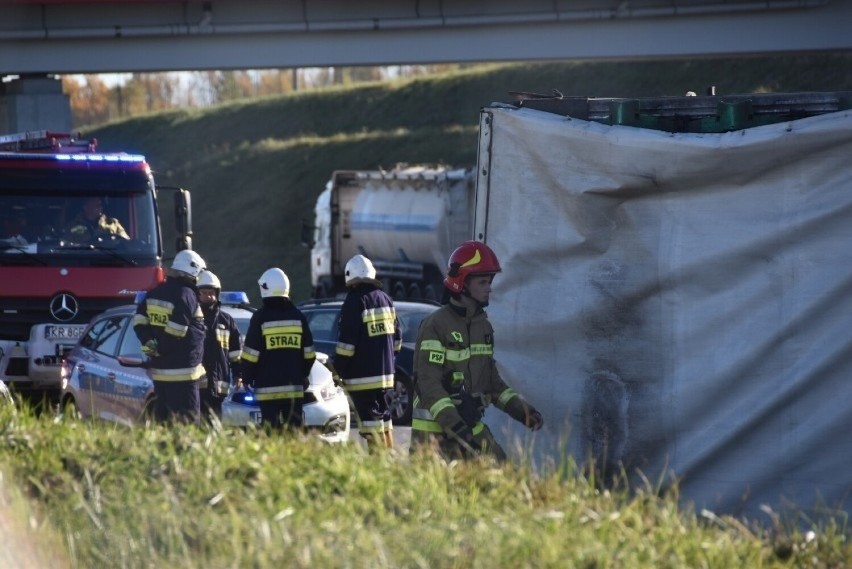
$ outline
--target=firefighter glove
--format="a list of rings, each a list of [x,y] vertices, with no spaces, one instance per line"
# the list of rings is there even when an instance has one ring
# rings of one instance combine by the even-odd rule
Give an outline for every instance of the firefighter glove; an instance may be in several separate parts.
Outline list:
[[[156,339],[149,339],[146,343],[142,345],[141,349],[144,354],[148,357],[154,357],[158,355],[157,346],[158,348],[158,343]]]
[[[533,410],[529,413],[526,424],[532,431],[536,431],[542,428],[544,421],[542,416],[540,412],[536,410]]]

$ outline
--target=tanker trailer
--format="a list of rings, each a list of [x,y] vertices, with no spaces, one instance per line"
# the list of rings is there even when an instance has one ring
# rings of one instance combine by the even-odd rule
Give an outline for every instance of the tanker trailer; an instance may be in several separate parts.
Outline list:
[[[440,300],[444,267],[449,255],[457,244],[471,238],[474,191],[475,182],[472,169],[451,169],[440,166],[400,166],[392,170],[359,171],[347,170],[335,171],[315,204],[315,225],[303,227],[303,243],[311,249],[311,274],[314,298],[323,298],[345,293],[344,266],[354,254],[362,254],[370,258],[385,289],[396,299],[419,299]]]

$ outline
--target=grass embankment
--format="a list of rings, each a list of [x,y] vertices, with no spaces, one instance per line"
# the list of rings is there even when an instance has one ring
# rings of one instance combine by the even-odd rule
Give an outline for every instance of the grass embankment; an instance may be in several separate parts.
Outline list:
[[[309,252],[299,245],[301,219],[312,219],[314,202],[334,169],[386,169],[399,162],[475,165],[479,109],[492,102],[510,100],[509,91],[552,92],[555,88],[567,96],[623,97],[682,95],[689,89],[702,94],[711,83],[720,95],[731,93],[852,90],[852,54],[814,55],[668,61],[594,62],[489,65],[446,75],[235,102],[210,109],[171,111],[83,129],[86,135],[98,138],[101,149],[144,153],[156,170],[158,184],[182,186],[193,191],[195,246],[221,278],[226,289],[244,289],[257,302],[256,279],[269,266],[281,266],[291,278],[293,298],[300,301],[310,294]]]
[[[761,530],[731,519],[696,514],[672,496],[657,497],[653,491],[599,491],[568,463],[538,474],[523,466],[499,466],[486,461],[447,464],[431,456],[367,455],[358,444],[332,447],[317,440],[270,437],[256,431],[153,427],[135,429],[54,419],[7,407],[0,409],[0,454],[4,473],[31,497],[31,543],[15,542],[14,547],[50,548],[38,540],[58,539],[72,567],[412,567],[697,568],[852,567],[852,552],[843,527],[832,522],[809,536],[802,528]],[[15,509],[1,515],[18,515]]]

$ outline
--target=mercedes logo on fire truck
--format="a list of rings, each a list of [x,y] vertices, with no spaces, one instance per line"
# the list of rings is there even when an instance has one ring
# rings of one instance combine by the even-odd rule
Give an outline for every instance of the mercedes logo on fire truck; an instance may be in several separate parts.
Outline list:
[[[66,293],[59,293],[52,298],[50,302],[50,314],[58,321],[63,322],[67,322],[75,318],[79,310],[79,305],[78,301],[72,294]]]

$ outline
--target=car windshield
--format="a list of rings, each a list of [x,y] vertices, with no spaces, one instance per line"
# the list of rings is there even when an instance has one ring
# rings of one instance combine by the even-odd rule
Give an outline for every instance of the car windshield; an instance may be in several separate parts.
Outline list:
[[[243,317],[235,317],[234,319],[242,337],[245,338],[249,327],[250,319]]]
[[[337,342],[338,327],[341,305],[311,307],[311,305],[301,306],[305,313],[315,341]],[[419,305],[415,303],[407,304],[397,303],[395,308],[403,330],[402,342],[407,343],[415,343],[422,320],[435,311],[439,307],[427,304]]]
[[[421,323],[423,319],[433,312],[433,310],[419,310],[411,311],[403,309],[398,309],[397,314],[403,329],[403,337],[402,339],[404,343],[412,343],[416,342],[417,334]]]

